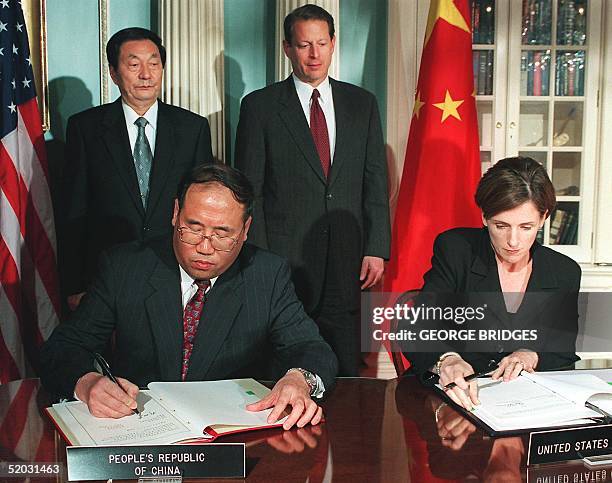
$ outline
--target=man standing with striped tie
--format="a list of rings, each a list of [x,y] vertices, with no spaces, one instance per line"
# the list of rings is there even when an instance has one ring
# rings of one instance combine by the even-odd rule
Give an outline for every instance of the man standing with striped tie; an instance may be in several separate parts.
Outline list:
[[[242,170],[254,185],[256,198],[250,241],[290,259],[297,292],[307,311],[316,321],[323,336],[339,357],[340,376],[357,376],[359,364],[359,292],[376,284],[383,276],[383,260],[389,257],[390,233],[386,160],[381,124],[376,100],[372,94],[356,86],[331,79],[328,72],[335,46],[334,21],[330,14],[319,6],[309,4],[296,9],[285,18],[283,48],[292,65],[293,73],[288,79],[247,95],[242,103],[236,141],[236,167]]]
[[[70,309],[76,308],[96,270],[100,252],[118,243],[135,240],[145,241],[170,232],[170,218],[174,193],[181,177],[196,164],[213,162],[209,124],[205,118],[183,109],[159,101],[166,52],[158,35],[146,29],[133,27],[118,31],[108,41],[106,51],[111,77],[120,90],[121,97],[112,103],[99,106],[72,116],[68,122],[66,138],[66,161],[61,191],[63,198],[59,228],[59,262],[63,288]]]

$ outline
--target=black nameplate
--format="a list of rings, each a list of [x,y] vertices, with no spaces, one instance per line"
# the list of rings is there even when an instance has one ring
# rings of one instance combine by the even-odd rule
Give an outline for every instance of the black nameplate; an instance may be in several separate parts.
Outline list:
[[[552,430],[531,433],[530,438],[527,464],[531,465],[573,460],[591,456],[596,456],[612,454],[612,425],[596,425],[584,427]]]
[[[527,482],[542,483],[597,483],[610,481],[612,477],[612,465],[590,468],[582,462],[574,462],[572,463],[567,463],[547,465],[527,468]]]
[[[67,447],[68,481],[84,480],[134,479],[144,477],[172,477],[180,476],[184,478],[245,478],[245,443],[209,443],[202,445],[119,446],[81,446]]]

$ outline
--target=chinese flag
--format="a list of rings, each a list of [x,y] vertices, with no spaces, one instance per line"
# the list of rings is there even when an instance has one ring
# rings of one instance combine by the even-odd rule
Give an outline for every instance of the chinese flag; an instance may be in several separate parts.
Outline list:
[[[434,239],[441,232],[454,227],[481,225],[480,212],[474,201],[475,190],[481,174],[473,73],[469,0],[431,0],[416,94],[393,230],[392,252],[385,278],[386,292],[401,292],[422,287],[424,274],[430,267]]]

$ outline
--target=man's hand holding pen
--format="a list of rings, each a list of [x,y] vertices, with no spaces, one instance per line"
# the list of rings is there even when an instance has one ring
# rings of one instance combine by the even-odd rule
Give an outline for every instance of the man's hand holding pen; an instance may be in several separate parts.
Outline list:
[[[93,416],[100,417],[120,418],[132,414],[139,414],[136,400],[139,390],[137,386],[125,379],[115,377],[112,373],[109,366],[104,357],[97,353],[92,353],[95,363],[102,374],[95,372],[86,373],[78,380],[74,391],[77,398],[87,404],[89,411]]]
[[[133,414],[137,407],[136,397],[137,397],[139,390],[137,386],[125,379],[121,378],[117,378],[119,385],[114,383],[107,377],[95,372],[90,372],[81,377],[76,384],[75,391],[77,398],[87,404],[89,410],[92,415],[98,417],[119,418]]]

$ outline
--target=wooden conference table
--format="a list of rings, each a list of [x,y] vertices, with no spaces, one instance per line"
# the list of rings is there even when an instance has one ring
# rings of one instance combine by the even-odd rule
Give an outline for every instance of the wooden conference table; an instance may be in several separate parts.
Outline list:
[[[491,439],[447,406],[441,405],[442,401],[420,385],[412,376],[387,381],[367,378],[340,378],[334,391],[324,404],[327,422],[319,426],[284,432],[278,429],[254,432],[220,438],[220,442],[247,442],[248,482],[387,482],[498,481],[502,482],[525,481],[583,482],[612,480],[612,466],[590,469],[579,462],[536,468],[525,468],[527,439],[522,437]],[[48,402],[38,380],[29,379],[0,386],[0,461],[61,463],[64,476],[31,478],[27,481],[65,481],[65,445],[41,410]],[[0,481],[16,482],[21,480],[0,473]]]

